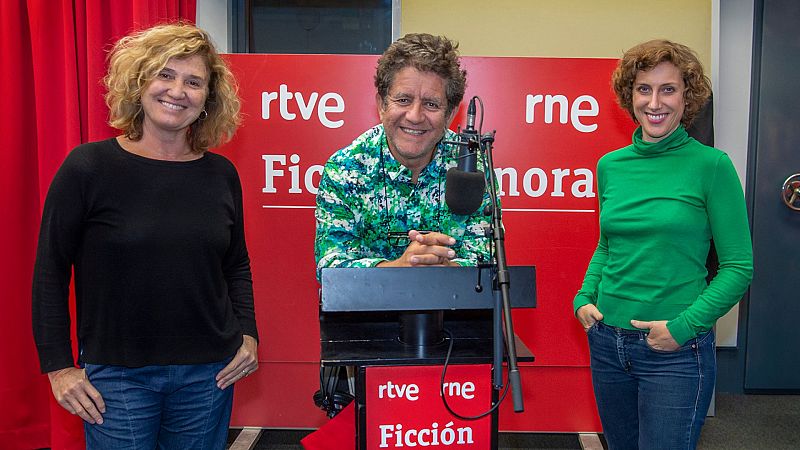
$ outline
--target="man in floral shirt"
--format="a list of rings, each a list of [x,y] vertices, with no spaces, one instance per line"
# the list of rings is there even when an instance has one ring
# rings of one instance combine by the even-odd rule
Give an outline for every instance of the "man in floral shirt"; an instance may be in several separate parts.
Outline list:
[[[466,71],[461,69],[456,45],[446,38],[427,34],[408,34],[391,45],[379,60],[375,78],[376,98],[381,124],[368,130],[347,147],[336,152],[325,165],[317,196],[315,254],[318,274],[323,267],[393,267],[437,265],[441,266],[472,265],[489,260],[489,241],[486,235],[490,218],[484,213],[490,197],[485,193],[482,206],[470,216],[452,214],[444,202],[446,171],[457,164],[458,146],[444,143],[457,138],[448,128],[463,97],[466,83]]]

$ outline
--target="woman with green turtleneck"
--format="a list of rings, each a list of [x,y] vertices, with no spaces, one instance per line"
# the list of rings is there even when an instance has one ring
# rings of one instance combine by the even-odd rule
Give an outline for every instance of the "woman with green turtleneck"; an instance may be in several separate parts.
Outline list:
[[[704,145],[689,137],[684,127],[689,125],[710,96],[710,84],[695,54],[685,46],[663,40],[645,42],[626,52],[614,73],[612,82],[619,103],[640,125],[634,133],[632,144],[601,157],[597,169],[600,215],[600,239],[572,308],[588,335],[594,389],[604,433],[610,449],[694,449],[712,396],[716,372],[713,324],[740,300],[752,277],[752,247],[742,187],[732,163],[724,152]],[[712,238],[720,261],[718,274],[707,284],[706,261]]]

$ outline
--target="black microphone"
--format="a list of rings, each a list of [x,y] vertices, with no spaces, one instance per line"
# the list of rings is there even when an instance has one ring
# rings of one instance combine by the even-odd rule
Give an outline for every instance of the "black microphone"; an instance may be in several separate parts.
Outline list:
[[[470,131],[475,132],[474,126],[475,122],[476,109],[475,96],[470,101],[468,105],[467,114],[467,124],[466,131]]]
[[[467,124],[463,134],[466,137],[468,145],[462,145],[459,151],[458,169],[464,172],[477,172],[477,154],[473,147],[473,143],[477,138],[477,132],[475,129],[475,121],[476,109],[475,98],[473,97],[469,103],[467,111]]]
[[[477,211],[482,202],[485,190],[485,174],[477,171],[477,151],[479,146],[478,134],[474,127],[476,110],[474,96],[470,101],[467,111],[467,125],[461,137],[457,166],[449,169],[446,174],[445,201],[452,213],[459,215],[469,215]],[[463,142],[464,138],[468,142]]]

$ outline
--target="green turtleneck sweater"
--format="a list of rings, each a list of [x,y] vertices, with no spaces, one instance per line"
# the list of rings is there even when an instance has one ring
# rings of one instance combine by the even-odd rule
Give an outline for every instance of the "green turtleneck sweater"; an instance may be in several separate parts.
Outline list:
[[[587,304],[595,304],[604,317],[602,321],[608,325],[635,330],[630,323],[631,318],[646,321],[667,320],[667,327],[675,340],[681,344],[707,330],[741,298],[752,277],[752,247],[742,187],[731,161],[724,152],[701,144],[691,138],[681,125],[669,136],[657,143],[643,142],[641,127],[633,133],[633,144],[607,154],[598,161],[597,172],[600,212],[600,240],[588,267],[583,284],[573,303],[574,311]],[[705,265],[712,237],[719,257],[719,271],[709,285],[705,282],[707,271]]]

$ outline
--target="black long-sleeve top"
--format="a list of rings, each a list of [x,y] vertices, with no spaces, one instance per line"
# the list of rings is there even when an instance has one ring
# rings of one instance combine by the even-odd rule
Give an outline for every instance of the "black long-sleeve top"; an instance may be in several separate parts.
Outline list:
[[[127,153],[115,139],[80,145],[69,154],[51,184],[44,207],[33,280],[33,327],[42,373],[73,366],[70,337],[69,282],[74,268],[79,353],[81,362],[138,367],[148,365],[209,363],[232,356],[241,344],[243,333],[257,338],[250,265],[244,234],[241,185],[235,167],[224,157],[208,152],[197,160],[182,162],[155,160]]]

